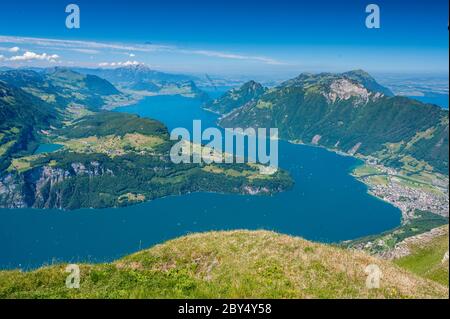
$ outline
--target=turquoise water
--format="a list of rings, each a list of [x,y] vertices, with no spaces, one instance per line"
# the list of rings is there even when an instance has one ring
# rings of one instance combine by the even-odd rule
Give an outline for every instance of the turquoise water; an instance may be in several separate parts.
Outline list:
[[[360,162],[350,157],[343,157],[320,148],[296,145],[280,141],[280,166],[290,172],[295,180],[295,186],[292,190],[270,197],[259,197],[202,193],[168,197],[126,208],[97,210],[87,209],[72,211],[22,209],[16,210],[0,209],[0,268],[28,268],[59,261],[75,262],[86,261],[96,262],[113,260],[122,256],[187,233],[214,230],[247,229],[267,229],[324,242],[335,242],[377,233],[396,227],[400,222],[400,210],[367,194],[366,186],[349,175],[349,171]],[[217,115],[202,110],[197,101],[180,97],[165,96],[148,98],[133,106],[121,108],[117,111],[133,113],[162,120],[169,128],[180,127],[191,128],[193,119],[202,119],[203,127],[215,125]]]
[[[54,152],[62,148],[64,146],[57,144],[40,144],[34,153],[36,156],[36,154],[49,153]]]
[[[413,96],[409,96],[410,98],[418,100],[425,103],[429,103],[437,105],[445,109],[449,109],[449,95],[441,94],[436,94],[433,96],[425,96],[421,97]]]

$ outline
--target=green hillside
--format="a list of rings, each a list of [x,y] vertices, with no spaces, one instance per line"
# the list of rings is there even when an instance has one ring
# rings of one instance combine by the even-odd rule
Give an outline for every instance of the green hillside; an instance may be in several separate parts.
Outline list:
[[[69,69],[57,67],[40,72],[29,70],[12,70],[0,72],[0,80],[11,86],[22,90],[32,95],[49,104],[58,112],[67,115],[71,115],[70,112],[74,113],[78,108],[83,108],[95,111],[111,103],[115,103],[118,101],[126,101],[127,97],[120,92],[110,83],[103,79],[93,75],[86,75],[78,73]]]
[[[83,74],[98,76],[109,81],[124,91],[140,96],[165,95],[180,95],[186,97],[199,99],[202,102],[207,102],[209,99],[208,95],[196,86],[194,82],[198,80],[198,77],[180,74],[163,73],[153,70],[142,64],[131,65],[114,68],[100,68],[96,69],[80,68],[73,69]]]
[[[114,68],[99,68],[95,69],[83,68],[75,68],[75,71],[85,74],[91,74],[107,80],[119,86],[131,86],[138,83],[156,83],[169,82],[176,83],[196,80],[197,77],[180,74],[167,73],[156,71],[142,64],[138,64],[136,65],[131,65]]]
[[[13,208],[29,207],[70,209],[118,207],[142,202],[162,197],[203,191],[208,192],[270,195],[291,187],[293,182],[288,173],[281,170],[271,176],[263,174],[261,166],[245,164],[174,164],[170,158],[170,150],[176,141],[171,141],[166,127],[157,121],[123,113],[99,112],[98,107],[106,103],[106,98],[119,92],[110,83],[95,76],[81,74],[65,69],[56,68],[42,73],[23,70],[0,72],[0,78],[9,82],[0,82],[0,207]],[[33,154],[40,143],[57,144],[63,146],[56,153]],[[201,152],[203,147],[190,145],[192,152]],[[82,104],[67,102],[78,99]],[[187,83],[190,88],[194,83]]]
[[[9,166],[11,155],[19,153],[26,153],[33,150],[37,146],[38,132],[41,129],[48,128],[51,124],[56,125],[58,118],[58,114],[53,111],[51,106],[37,98],[28,94],[21,90],[10,86],[0,80],[0,172]]]
[[[238,106],[221,120],[221,126],[226,127],[277,127],[281,138],[303,143],[319,145],[352,154],[372,155],[388,166],[398,168],[405,166],[424,167],[422,161],[429,165],[428,170],[448,175],[449,129],[448,111],[434,105],[426,104],[407,98],[384,95],[385,90],[359,71],[341,74],[324,73],[315,75],[311,74],[304,74],[264,93],[255,100]],[[239,100],[241,96],[235,96],[234,100]]]
[[[3,171],[8,168],[13,157],[18,157],[32,154],[40,141],[44,140],[51,130],[62,127],[64,123],[91,113],[108,104],[127,99],[110,83],[95,76],[87,76],[62,68],[54,68],[39,72],[23,69],[14,69],[0,72],[0,177]]]
[[[264,231],[234,231],[196,234],[176,239],[107,264],[81,264],[81,278],[80,289],[69,289],[65,287],[66,276],[65,265],[58,265],[42,268],[32,272],[10,271],[0,271],[0,298],[448,298],[448,288],[437,283],[419,277],[389,262],[380,260],[361,253],[309,242],[301,239]],[[366,285],[367,275],[364,270],[371,264],[377,265],[382,273],[379,289],[368,289]]]
[[[448,256],[445,261],[444,255],[449,252],[449,240],[448,225],[445,227],[446,233],[434,238],[430,242],[412,243],[407,246],[411,250],[411,254],[405,257],[395,260],[395,263],[401,267],[419,275],[419,276],[433,280],[447,286],[449,285],[449,263]]]
[[[257,99],[264,93],[266,89],[260,84],[252,81],[246,83],[239,88],[233,89],[228,92],[219,98],[215,100],[209,102],[204,105],[204,108],[217,113],[224,114],[228,113],[233,110],[246,104]]]
[[[292,186],[292,180],[288,173],[281,170],[270,176],[262,174],[258,166],[249,164],[204,164],[175,164],[171,161],[169,152],[175,141],[171,141],[166,127],[160,122],[123,113],[102,112],[76,120],[60,129],[50,131],[46,137],[49,142],[62,145],[62,149],[56,152],[35,155],[13,156],[7,169],[0,173],[0,185],[3,190],[0,194],[0,207],[25,207],[75,209],[82,208],[99,208],[125,206],[166,196],[183,194],[200,191],[224,193],[254,194],[269,195],[286,189]]]

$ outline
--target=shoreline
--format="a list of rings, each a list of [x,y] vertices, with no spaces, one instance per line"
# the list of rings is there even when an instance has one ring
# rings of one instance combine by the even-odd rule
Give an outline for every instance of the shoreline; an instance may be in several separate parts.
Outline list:
[[[281,138],[278,139],[294,145],[301,145],[311,147],[317,147],[344,157],[350,157],[360,162],[356,164],[348,171],[348,174],[354,178],[359,182],[363,183],[367,188],[367,194],[392,206],[399,210],[401,214],[401,220],[399,226],[401,226],[408,222],[415,217],[414,215],[414,211],[408,210],[397,202],[379,194],[372,190],[378,185],[365,179],[366,176],[358,176],[355,172],[357,169],[366,166],[374,166],[369,160],[372,159],[378,163],[379,159],[369,156],[362,155],[357,153],[353,154],[339,150],[336,148],[329,148],[318,144],[306,143],[300,140],[292,140]],[[386,175],[389,177],[405,179],[409,177],[396,171],[395,169],[381,165],[383,172],[379,175]],[[215,125],[224,129],[226,129],[220,125],[220,120],[224,115],[207,108],[201,107],[201,109],[219,116]],[[448,176],[440,174],[431,171],[430,174],[438,176],[443,176],[448,182]],[[446,215],[444,214],[440,214],[432,210],[431,212],[438,215]],[[429,192],[419,191],[423,194],[429,194]],[[433,185],[437,189],[442,192],[441,188]],[[413,201],[410,201],[411,205],[415,205]]]
[[[355,172],[359,168],[363,168],[366,166],[372,166],[368,160],[374,157],[357,154],[351,154],[334,148],[330,148],[317,144],[306,143],[300,140],[293,140],[278,138],[280,139],[294,145],[301,145],[311,147],[317,147],[344,157],[351,157],[361,162],[356,164],[349,170],[348,174],[354,178],[359,182],[363,183],[367,188],[367,194],[392,206],[399,210],[401,214],[400,227],[415,218],[413,209],[407,209],[394,200],[387,198],[381,194],[374,191],[374,190],[378,185],[370,181],[367,177],[368,175],[359,176]],[[382,169],[380,176],[385,176],[389,178],[407,178],[394,169],[381,165]],[[219,115],[216,124],[219,127],[223,128],[220,124],[221,114],[210,109],[200,106],[201,109],[212,114]],[[141,97],[136,101],[138,102],[148,96],[140,96]],[[420,194],[429,194],[422,190],[421,189]],[[395,172],[394,174],[389,174],[390,171]],[[414,206],[413,201],[410,201],[412,206]],[[431,211],[438,215],[443,215],[438,213]],[[128,106],[132,105],[134,103],[130,103]],[[445,177],[448,182],[448,176]],[[377,161],[379,159],[373,158]]]
[[[354,170],[359,167],[366,165],[367,163],[365,158],[357,155],[353,155],[334,149],[330,149],[321,145],[308,144],[298,141],[293,141],[284,139],[280,139],[294,145],[300,145],[312,147],[318,147],[334,153],[338,155],[347,157],[351,157],[360,161],[359,165],[355,165],[355,167],[351,167],[348,172],[352,177],[366,185],[368,189],[367,193],[377,199],[390,204],[395,207],[401,211],[401,209],[389,201],[384,198],[378,196],[370,191],[371,184],[367,184],[364,180],[353,174]],[[136,96],[137,99],[133,100],[126,101],[123,106],[131,106],[137,103],[146,97],[141,95],[138,99]],[[231,195],[244,196],[252,196],[247,194],[241,194],[237,193]],[[145,201],[145,202],[133,204],[133,206],[137,205],[141,205],[151,201]],[[118,210],[123,207],[108,207],[107,209],[112,208]],[[165,197],[178,196],[176,195],[169,195]],[[213,194],[219,194],[221,193],[211,192]],[[116,108],[121,106],[117,106],[112,109],[113,110]],[[181,196],[190,194],[189,192]],[[403,211],[402,213],[402,222],[403,220]],[[383,235],[381,233],[374,235]],[[207,111],[212,112],[203,108],[201,108]],[[86,208],[90,210],[96,210],[92,209]],[[356,238],[352,240],[356,240]],[[66,212],[65,210],[62,211]]]
[[[407,178],[395,170],[395,169],[378,164],[375,165],[368,163],[368,158],[371,156],[357,155],[358,154],[353,155],[346,153],[342,151],[326,147],[321,145],[311,144],[305,143],[301,141],[288,140],[284,140],[292,144],[296,145],[300,145],[321,148],[341,156],[347,157],[351,157],[358,160],[363,162],[360,164],[355,166],[352,171],[348,173],[357,180],[364,184],[368,187],[368,194],[387,203],[388,203],[397,208],[402,212],[402,222],[407,222],[410,216],[402,207],[398,207],[395,202],[389,200],[383,197],[379,196],[375,193],[370,190],[374,187],[378,185],[365,180],[363,179],[368,176],[373,176],[370,174],[359,176],[355,174],[355,170],[362,167],[367,166],[382,168],[378,174],[372,174],[375,175],[402,178]],[[448,176],[436,173],[430,173],[437,175],[435,176],[442,175],[448,181]],[[424,194],[428,192],[423,191]],[[434,214],[441,215],[436,213]],[[434,187],[438,188],[437,186]]]

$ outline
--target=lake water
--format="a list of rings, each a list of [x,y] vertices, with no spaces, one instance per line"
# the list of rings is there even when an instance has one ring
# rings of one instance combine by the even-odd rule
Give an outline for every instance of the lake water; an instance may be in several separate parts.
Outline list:
[[[449,95],[441,94],[436,94],[433,96],[425,96],[421,97],[415,96],[407,96],[410,98],[418,100],[425,103],[429,103],[437,105],[441,107],[441,108],[448,109],[449,107]]]
[[[0,268],[31,268],[54,262],[95,262],[110,261],[139,250],[188,233],[215,230],[248,229],[266,229],[323,242],[335,242],[377,233],[399,226],[401,216],[400,211],[392,206],[367,194],[367,187],[349,175],[352,168],[359,163],[356,159],[337,155],[324,149],[291,144],[280,140],[279,166],[289,171],[295,180],[295,186],[292,190],[269,197],[262,197],[198,193],[181,196],[173,196],[125,208],[96,210],[88,209],[72,211],[22,209],[0,209]],[[192,119],[201,119],[203,127],[216,125],[217,116],[201,109],[197,101],[180,97],[166,96],[148,98],[133,106],[125,107],[118,110],[161,120],[171,129],[175,127],[192,128]]]
[[[34,153],[35,155],[45,153],[49,153],[54,152],[62,148],[64,146],[57,144],[40,144]]]

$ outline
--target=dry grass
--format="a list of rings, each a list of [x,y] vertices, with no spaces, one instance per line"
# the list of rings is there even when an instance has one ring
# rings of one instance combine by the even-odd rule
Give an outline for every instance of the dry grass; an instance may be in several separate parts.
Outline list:
[[[232,231],[196,234],[176,239],[126,257],[112,264],[92,265],[82,265],[81,289],[74,291],[64,287],[65,272],[63,266],[56,266],[29,273],[13,272],[0,272],[0,298],[16,297],[37,298],[298,298],[448,298],[448,288],[435,282],[421,278],[387,261],[383,261],[362,253],[345,250],[331,246],[313,243],[297,238],[265,231]],[[364,269],[371,264],[378,265],[382,272],[381,285],[379,289],[367,289],[366,284],[367,275]]]

